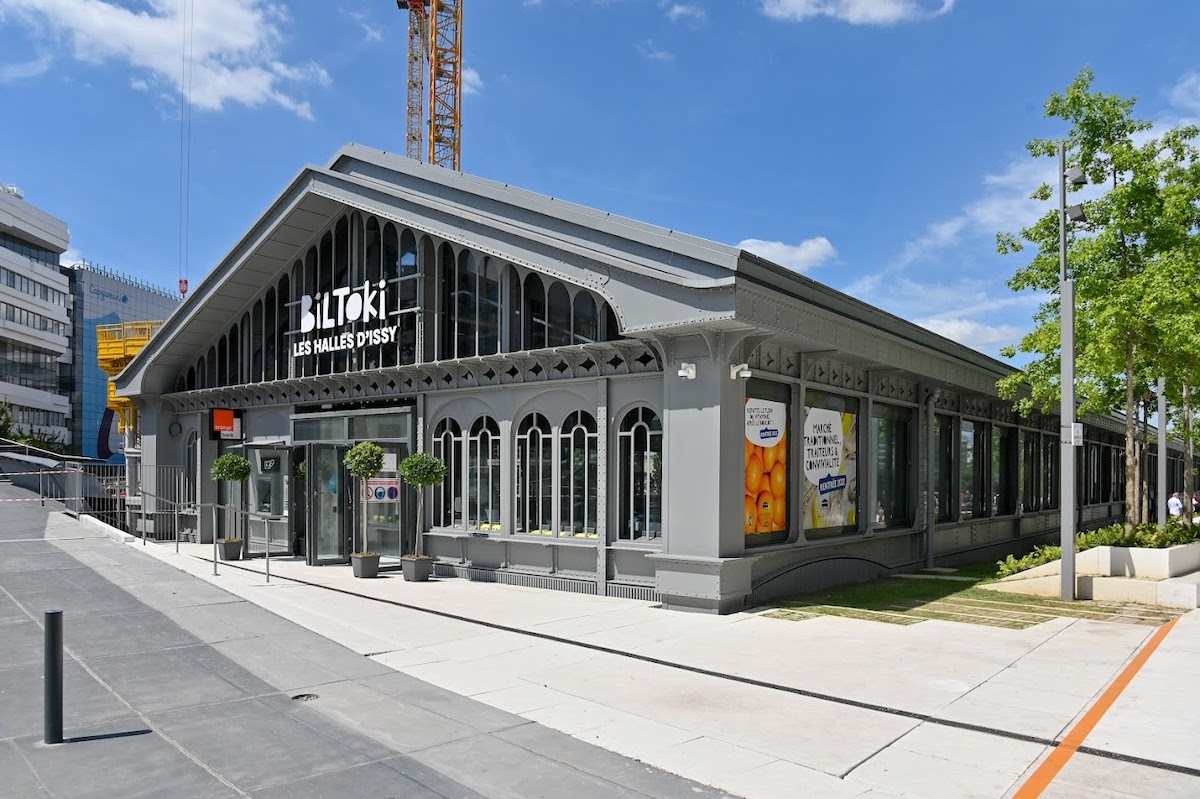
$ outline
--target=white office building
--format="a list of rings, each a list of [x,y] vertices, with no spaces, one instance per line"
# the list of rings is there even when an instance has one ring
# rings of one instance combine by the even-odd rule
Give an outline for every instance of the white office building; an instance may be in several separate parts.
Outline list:
[[[67,250],[69,236],[67,224],[25,201],[19,188],[0,184],[0,398],[11,404],[16,430],[70,445],[68,422],[69,398],[59,391],[60,363],[69,363],[70,327],[68,312],[71,302],[67,277],[60,273],[60,255]]]

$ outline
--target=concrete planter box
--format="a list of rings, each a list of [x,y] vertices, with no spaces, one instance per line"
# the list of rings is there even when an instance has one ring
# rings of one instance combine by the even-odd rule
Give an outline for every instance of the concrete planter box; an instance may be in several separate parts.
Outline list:
[[[429,557],[423,558],[419,558],[401,557],[402,569],[402,573],[405,581],[418,582],[427,581],[432,573],[434,563],[434,559]]]
[[[1076,576],[1109,577],[1129,577],[1152,580],[1161,580],[1200,571],[1200,541],[1164,549],[1101,546],[1076,554]],[[1053,561],[1004,579],[1009,580],[1020,580],[1060,574],[1060,561]]]

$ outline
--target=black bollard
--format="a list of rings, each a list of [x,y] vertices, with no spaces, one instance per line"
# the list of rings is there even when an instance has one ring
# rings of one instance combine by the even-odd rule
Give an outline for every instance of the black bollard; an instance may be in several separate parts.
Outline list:
[[[48,610],[44,612],[45,635],[44,672],[44,744],[58,744],[63,742],[63,634],[61,610]]]

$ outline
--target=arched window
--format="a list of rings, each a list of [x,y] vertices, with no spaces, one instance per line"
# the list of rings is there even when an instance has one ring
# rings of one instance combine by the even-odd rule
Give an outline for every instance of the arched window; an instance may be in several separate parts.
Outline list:
[[[228,369],[228,346],[226,337],[222,336],[218,341],[218,345],[217,360],[218,364],[217,375],[217,385],[221,386],[225,386],[229,385],[228,378],[229,374]]]
[[[334,229],[334,242],[332,272],[332,290],[347,288],[350,284],[350,245],[349,224],[346,216],[342,216],[337,222]],[[333,352],[331,365],[324,373],[342,373],[348,370],[349,356],[348,350],[340,349]]]
[[[289,331],[289,315],[287,304],[290,293],[290,278],[285,274],[279,279],[277,291],[276,324],[275,336],[276,340],[276,364],[275,373],[276,379],[287,379],[289,375],[290,350]]]
[[[210,346],[206,359],[205,382],[205,388],[212,388],[217,386],[217,356],[215,346]]]
[[[618,431],[618,509],[617,529],[620,540],[648,541],[661,537],[662,435],[661,421],[657,413],[646,407],[638,407],[629,411],[623,418]]]
[[[598,438],[596,421],[591,414],[578,410],[567,417],[560,432],[560,535],[581,538],[598,538],[597,528]]]
[[[261,301],[256,301],[253,307],[251,325],[251,357],[250,362],[251,370],[249,383],[261,383],[263,371],[263,305]]]
[[[500,531],[500,439],[498,426],[493,418],[485,416],[477,419],[471,428],[468,440],[467,513],[466,525],[469,529],[490,530]]]
[[[197,389],[196,368],[194,367],[189,367],[186,378],[185,385],[186,390],[190,391]]]
[[[546,325],[546,309],[545,294],[542,281],[536,273],[530,273],[525,277],[523,294],[524,304],[523,308],[525,326],[523,340],[523,350],[529,350],[546,347],[547,336]]]
[[[462,435],[460,426],[454,419],[443,419],[435,429],[432,442],[432,455],[442,460],[447,466],[444,482],[433,488],[433,527],[462,527],[463,523],[461,498],[462,478],[460,454],[462,445]]]
[[[505,328],[502,339],[504,352],[517,352],[522,350],[522,338],[524,329],[523,316],[522,286],[521,278],[515,267],[511,265],[506,265],[503,270],[501,291],[506,291],[507,303],[506,313],[502,316]]]
[[[321,238],[317,264],[317,289],[323,297],[333,289],[334,240],[332,232],[327,231]],[[332,372],[333,354],[328,352],[319,354],[316,359],[317,364],[315,374],[320,375],[327,375]]]
[[[499,350],[500,321],[501,317],[501,296],[499,274],[495,259],[484,256],[479,272],[478,355],[496,354]]]
[[[381,267],[383,278],[388,280],[387,291],[387,306],[389,313],[399,308],[400,284],[396,279],[395,270],[401,259],[399,237],[395,225],[388,221],[384,226],[382,234]],[[382,345],[381,365],[385,367],[392,367],[398,364],[398,348],[396,343]]]
[[[439,345],[437,357],[440,360],[453,358],[455,349],[455,306],[457,275],[457,269],[453,250],[450,244],[444,243],[440,246],[438,261],[438,284],[440,295],[440,311],[437,317],[437,338]]]
[[[573,320],[572,339],[573,344],[593,343],[598,340],[599,328],[599,320],[595,301],[590,292],[582,289],[575,295]]]
[[[621,338],[620,327],[619,322],[611,307],[605,302],[603,307],[604,329],[603,333],[605,341],[616,340]]]
[[[476,327],[478,307],[478,293],[474,257],[467,249],[458,254],[458,272],[456,298],[456,349],[454,357],[462,358],[476,356]]]
[[[185,505],[196,506],[199,501],[199,445],[197,432],[193,430],[189,432],[186,445],[185,472],[184,477],[184,495],[182,500]]]
[[[276,354],[275,349],[276,317],[276,295],[274,287],[268,289],[264,301],[264,310],[263,333],[264,338],[263,351],[263,380],[270,381],[275,379]]]
[[[389,308],[389,312],[410,311],[398,317],[399,329],[398,335],[399,363],[407,365],[417,362],[416,344],[417,338],[418,313],[411,310],[420,307],[419,293],[422,285],[418,277],[419,272],[417,244],[414,233],[406,228],[402,233],[397,272],[399,282],[398,305]]]
[[[243,381],[240,369],[241,364],[240,359],[240,341],[238,325],[234,324],[230,328],[227,335],[229,351],[229,373],[230,383],[234,385],[241,384]]]
[[[553,440],[551,427],[543,415],[535,413],[526,416],[518,428],[516,454],[515,484],[517,494],[515,531],[536,535],[554,535],[553,516]]]
[[[548,312],[548,327],[547,346],[553,347],[564,346],[571,344],[572,331],[571,320],[572,305],[570,296],[565,286],[560,282],[556,281],[550,285],[547,298]]]

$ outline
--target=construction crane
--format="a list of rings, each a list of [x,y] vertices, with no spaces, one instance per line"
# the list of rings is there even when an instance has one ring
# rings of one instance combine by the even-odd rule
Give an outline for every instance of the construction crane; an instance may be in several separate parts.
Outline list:
[[[406,155],[415,160],[425,160],[429,163],[461,171],[462,35],[462,7],[464,0],[397,0],[398,10],[407,11],[409,20],[406,137]],[[428,90],[426,107],[426,85]]]

